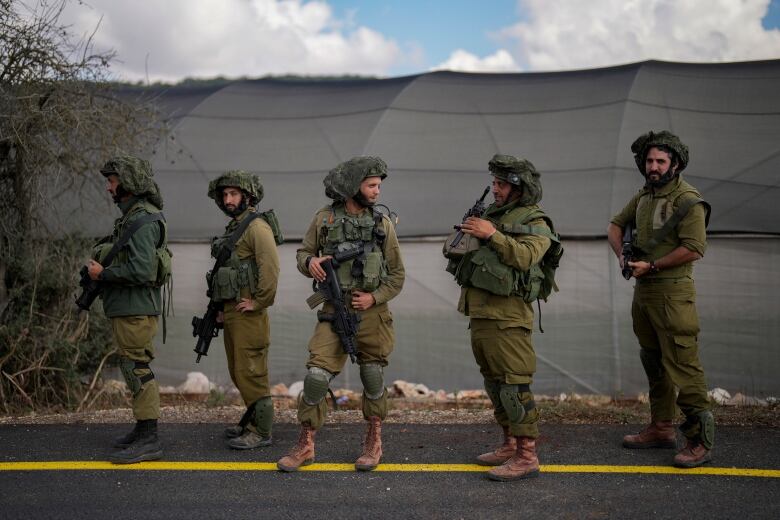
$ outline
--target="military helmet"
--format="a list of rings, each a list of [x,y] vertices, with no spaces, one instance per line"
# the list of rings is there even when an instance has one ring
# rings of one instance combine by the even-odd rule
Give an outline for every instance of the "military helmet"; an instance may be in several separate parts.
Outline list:
[[[518,187],[522,188],[522,194],[520,198],[520,204],[524,206],[535,204],[541,200],[542,196],[542,187],[540,179],[540,175],[530,161],[509,155],[497,154],[488,162],[489,170],[493,176],[499,179]]]
[[[647,153],[651,147],[663,146],[672,150],[676,156],[678,164],[676,173],[682,172],[686,167],[689,161],[689,149],[677,136],[668,131],[664,130],[659,132],[650,131],[640,136],[632,143],[631,148],[635,161],[640,173],[645,174],[645,162]]]
[[[238,188],[247,195],[249,205],[256,205],[263,197],[264,191],[258,175],[248,173],[242,170],[232,170],[224,173],[209,183],[208,190],[208,197],[214,199],[218,206],[222,209],[222,189],[228,187]]]
[[[163,201],[158,186],[154,180],[151,165],[147,160],[129,155],[119,155],[106,162],[100,170],[100,173],[105,177],[112,175],[117,175],[121,186],[125,191],[136,196],[145,198],[157,207],[162,208]]]
[[[357,156],[339,164],[328,172],[324,180],[326,196],[337,201],[343,201],[358,194],[362,181],[369,177],[379,177],[384,180],[388,174],[387,165],[381,158],[372,156]]]

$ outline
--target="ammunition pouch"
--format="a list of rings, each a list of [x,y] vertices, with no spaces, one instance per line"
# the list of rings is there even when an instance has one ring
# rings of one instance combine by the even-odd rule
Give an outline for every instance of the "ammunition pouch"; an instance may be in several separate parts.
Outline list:
[[[442,251],[444,257],[450,260],[461,260],[466,254],[477,250],[480,246],[480,240],[472,235],[466,234],[464,233],[459,241],[453,245],[453,241],[457,238],[459,231],[453,231],[445,240]]]
[[[459,285],[478,288],[500,296],[508,296],[515,293],[518,285],[519,271],[501,262],[496,251],[486,246],[482,246],[476,251],[464,256],[457,268],[456,279]]]

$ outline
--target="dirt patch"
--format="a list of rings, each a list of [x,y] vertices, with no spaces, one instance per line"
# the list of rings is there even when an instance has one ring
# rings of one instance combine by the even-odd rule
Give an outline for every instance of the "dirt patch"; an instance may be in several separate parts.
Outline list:
[[[538,402],[541,424],[643,424],[649,422],[649,405],[631,400],[614,401],[604,397],[594,396],[586,399],[566,401],[551,400]],[[488,401],[480,400],[454,402],[437,402],[421,399],[390,399],[391,409],[387,418],[387,423],[422,424],[489,424],[494,422],[492,410]],[[176,423],[232,423],[238,421],[245,408],[236,404],[214,403],[204,396],[166,396],[161,409],[161,422]],[[0,424],[70,424],[93,423],[128,423],[134,421],[129,407],[121,406],[107,409],[76,413],[32,413],[24,415],[0,417]],[[780,408],[777,404],[766,406],[717,406],[714,410],[717,425],[729,425],[780,428]],[[349,401],[341,405],[339,410],[328,413],[328,423],[357,423],[363,421],[358,402]],[[275,423],[297,423],[295,403],[291,398],[273,398],[276,411]]]

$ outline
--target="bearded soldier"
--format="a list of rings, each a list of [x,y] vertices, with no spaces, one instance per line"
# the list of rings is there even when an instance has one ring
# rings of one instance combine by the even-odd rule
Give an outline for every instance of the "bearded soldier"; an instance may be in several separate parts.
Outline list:
[[[270,343],[270,328],[267,310],[274,302],[280,270],[276,238],[281,236],[273,212],[257,213],[256,208],[263,197],[263,188],[257,176],[239,170],[227,172],[209,183],[208,194],[222,211],[231,218],[223,236],[215,238],[212,243],[212,255],[216,257],[221,247],[231,240],[231,236],[243,225],[243,231],[229,245],[231,252],[228,262],[207,275],[211,299],[225,306],[217,320],[224,322],[224,342],[230,378],[238,389],[247,408],[246,414],[240,423],[225,430],[228,446],[235,449],[251,449],[270,445],[272,441],[273,404],[270,392],[268,372],[268,351]]]
[[[700,328],[695,303],[696,292],[692,275],[693,262],[703,257],[706,247],[706,229],[710,208],[695,188],[683,180],[681,174],[689,162],[689,150],[677,136],[665,131],[642,134],[631,146],[638,169],[645,179],[645,185],[611,221],[608,227],[608,239],[623,268],[622,241],[625,227],[630,226],[637,231],[634,244],[638,250],[633,261],[627,261],[632,276],[636,278],[632,308],[633,327],[640,345],[640,358],[648,379],[651,414],[651,422],[640,434],[624,436],[623,443],[625,448],[676,448],[676,432],[673,422],[677,415],[676,404],[686,417],[680,428],[687,440],[686,446],[675,455],[674,466],[689,468],[699,466],[711,460],[715,426],[703,370],[699,360],[697,339]]]
[[[170,254],[167,248],[167,229],[161,213],[163,202],[148,161],[123,154],[110,160],[99,170],[107,180],[107,190],[123,214],[116,220],[113,233],[98,242],[93,251],[93,258],[87,266],[89,277],[100,283],[104,313],[110,318],[114,341],[119,352],[119,365],[132,396],[133,409],[136,425],[128,434],[115,440],[114,446],[121,449],[108,456],[112,463],[132,463],[160,459],[164,453],[156,431],[159,414],[159,386],[149,365],[154,358],[154,339],[163,307],[160,288],[170,275]],[[101,263],[110,253],[114,259],[104,267]]]
[[[359,257],[342,263],[336,271],[345,300],[359,316],[359,326],[356,337],[358,365],[363,386],[362,405],[363,416],[368,423],[362,454],[354,464],[358,470],[373,470],[378,464],[382,455],[381,436],[381,421],[386,417],[388,408],[383,372],[394,344],[392,317],[387,302],[401,292],[404,279],[404,269],[395,230],[389,219],[374,208],[379,196],[381,183],[387,176],[387,165],[378,157],[363,156],[353,158],[337,166],[325,177],[326,195],[334,201],[317,212],[297,253],[297,267],[302,274],[321,282],[327,277],[322,263],[346,248],[359,247],[363,252]],[[342,370],[347,358],[340,339],[327,320],[317,324],[309,345],[308,373],[304,380],[304,389],[299,402],[298,419],[302,428],[298,442],[287,455],[278,461],[278,468],[283,471],[296,471],[300,466],[312,463],[315,457],[314,440],[326,417],[327,407],[325,399],[330,381]],[[334,306],[325,302],[324,313],[333,313]]]
[[[445,254],[451,260],[448,268],[462,287],[458,310],[470,317],[471,344],[473,353],[483,378],[486,391],[495,409],[494,416],[503,430],[503,444],[494,450],[478,456],[476,462],[482,465],[496,466],[487,474],[491,480],[508,481],[538,476],[539,468],[535,440],[539,436],[538,425],[539,416],[530,387],[536,370],[536,358],[531,338],[534,315],[531,301],[548,295],[539,292],[538,268],[554,242],[560,258],[562,251],[550,220],[537,205],[542,196],[540,175],[529,161],[508,155],[495,155],[487,164],[492,177],[492,192],[495,200],[482,215],[467,218],[461,227],[462,232],[476,239],[472,248],[459,259]]]

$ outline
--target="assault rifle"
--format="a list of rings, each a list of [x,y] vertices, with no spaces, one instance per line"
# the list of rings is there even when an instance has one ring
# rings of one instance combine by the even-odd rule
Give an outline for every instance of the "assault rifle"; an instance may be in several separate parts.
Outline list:
[[[622,251],[621,251],[623,262],[622,275],[627,281],[632,277],[633,268],[628,265],[629,261],[633,261],[636,257],[636,252],[633,243],[633,225],[629,223],[625,226],[622,241]]]
[[[465,234],[461,229],[461,225],[470,217],[481,217],[485,211],[486,207],[484,200],[490,190],[489,185],[484,191],[482,195],[470,209],[465,214],[460,225],[455,225],[454,227],[458,232],[448,247],[453,248],[457,247],[460,242],[463,238]]]
[[[224,302],[216,302],[212,300],[213,292],[211,279],[206,293],[209,300],[206,312],[201,319],[194,315],[192,320],[193,336],[197,338],[196,346],[194,351],[197,355],[196,362],[198,364],[202,356],[207,356],[212,339],[218,337],[219,329],[223,328],[223,324],[216,321],[217,317],[224,307]],[[217,275],[217,271],[229,260],[236,243],[251,222],[260,216],[257,212],[247,214],[241,223],[217,252],[215,264],[210,272],[209,278]]]
[[[323,310],[317,312],[318,322],[329,322],[334,332],[338,335],[345,353],[349,355],[352,363],[356,362],[357,349],[356,338],[360,320],[360,315],[350,310],[351,302],[345,300],[345,296],[341,289],[336,269],[343,263],[356,258],[364,253],[364,245],[354,245],[336,252],[333,256],[320,264],[326,274],[325,280],[321,282],[314,281],[313,287],[316,292],[305,300],[312,310],[323,302],[330,302],[334,308],[334,312],[328,313]]]

